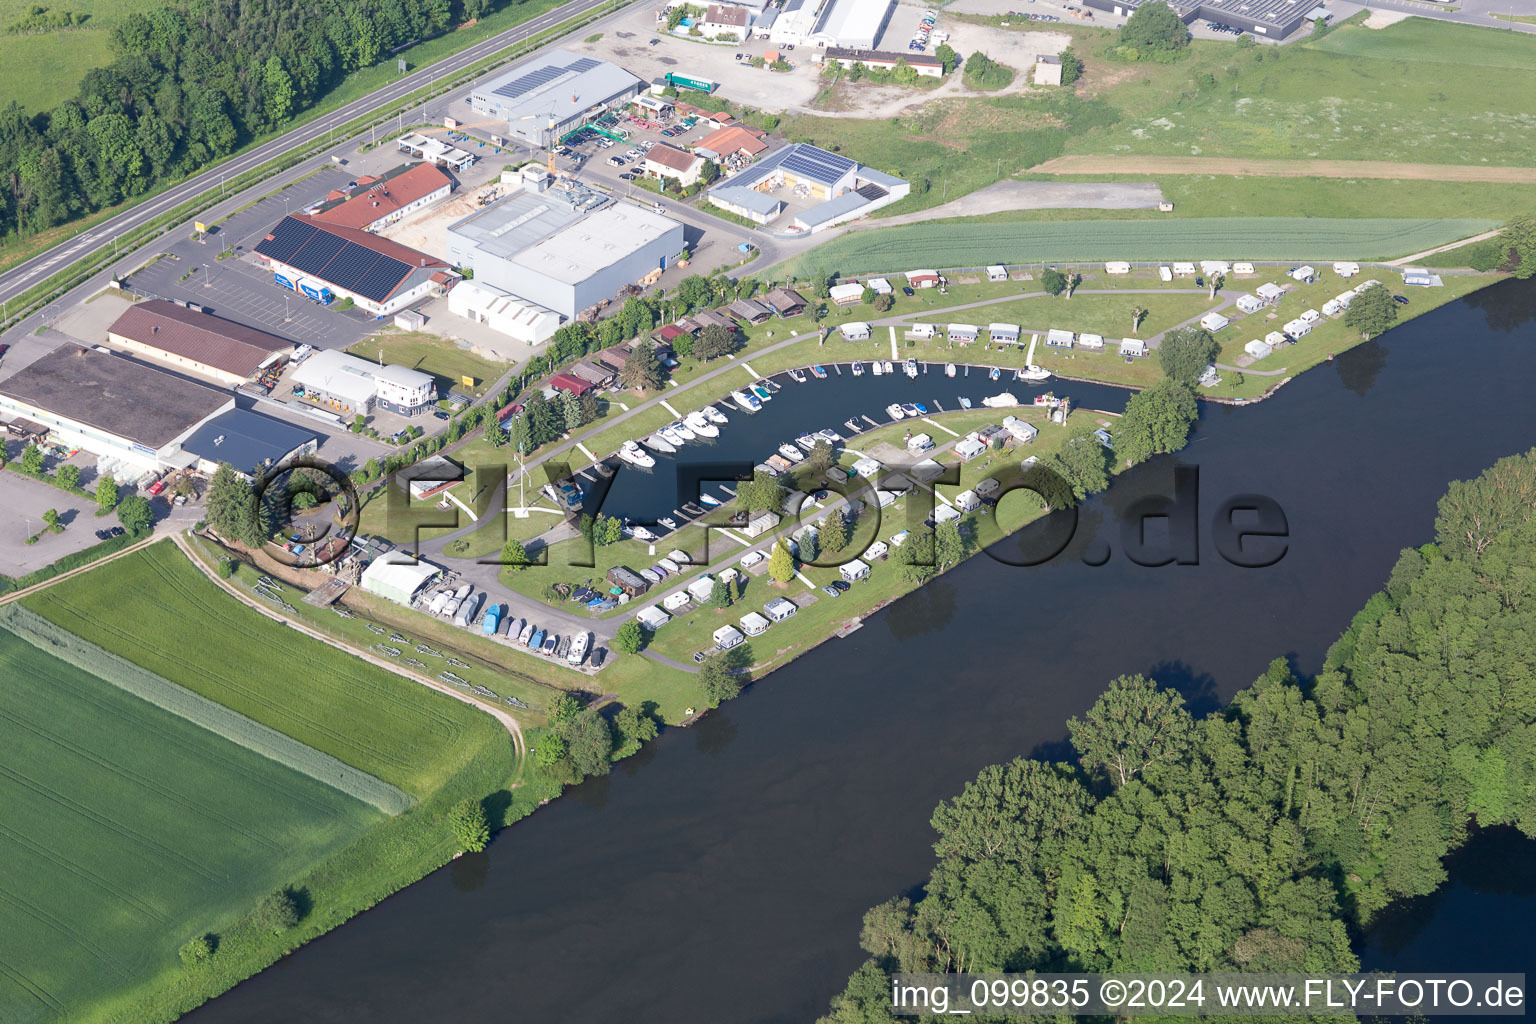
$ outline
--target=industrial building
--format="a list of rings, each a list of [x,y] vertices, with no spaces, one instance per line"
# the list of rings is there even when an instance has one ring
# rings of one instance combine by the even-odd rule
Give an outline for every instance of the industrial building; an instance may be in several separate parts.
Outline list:
[[[943,62],[936,57],[914,52],[900,52],[830,46],[819,56],[822,61],[836,60],[845,65],[860,63],[867,67],[887,70],[895,68],[899,62],[910,65],[919,76],[939,78],[943,76]]]
[[[168,469],[187,467],[193,460],[180,446],[208,419],[234,408],[233,394],[105,350],[65,344],[0,382],[0,415],[23,419],[47,428],[52,441],[96,454],[103,472],[111,472],[121,482],[134,482]]]
[[[197,471],[212,475],[221,463],[228,463],[237,471],[248,477],[284,464],[294,458],[315,453],[320,440],[313,431],[247,410],[231,409],[202,423],[180,446],[196,458]]]
[[[548,148],[552,140],[576,129],[604,110],[625,104],[646,87],[640,79],[612,63],[562,50],[554,50],[522,63],[508,71],[476,86],[469,98],[471,107],[478,115],[507,122],[507,135],[537,149]]]
[[[638,206],[617,202],[574,186],[567,190],[519,191],[448,226],[447,250],[455,265],[473,268],[474,280],[572,319],[581,311],[615,297],[626,286],[653,280],[685,246],[683,225]]]
[[[444,294],[458,276],[447,262],[433,256],[355,228],[324,223],[306,214],[287,215],[254,249],[255,254],[270,266],[276,282],[323,304],[342,298],[351,298],[356,306],[379,317],[390,315],[427,296]]]
[[[749,159],[757,157],[769,148],[764,140],[767,133],[738,124],[724,127],[710,133],[692,147],[694,153],[720,163],[738,155]]]
[[[283,338],[161,299],[149,299],[132,305],[108,327],[108,342],[139,357],[233,388],[251,380],[292,353],[293,343]]]
[[[906,181],[863,166],[850,159],[804,143],[796,143],[777,150],[710,190],[708,196],[712,204],[765,224],[777,218],[785,207],[772,194],[784,187],[821,202],[802,210],[793,219],[791,230],[813,233],[867,214],[907,195],[911,188]]]
[[[538,304],[515,296],[482,281],[462,281],[448,295],[449,312],[486,326],[517,341],[532,345],[545,341],[558,329],[562,320],[561,315]]]
[[[888,24],[895,9],[895,0],[826,0],[816,25],[807,42],[823,47],[839,47],[857,50],[873,50]]]
[[[398,365],[380,365],[340,351],[324,350],[315,353],[293,372],[291,382],[304,390],[305,396],[334,411],[348,415],[365,414],[378,407],[402,415],[410,416],[431,410],[438,397],[434,378],[426,373]]]
[[[334,225],[368,231],[376,231],[449,196],[454,184],[453,178],[432,164],[424,162],[399,168],[379,178],[359,181],[359,191],[322,206],[314,216],[315,220]]]
[[[1298,29],[1320,7],[1316,0],[1159,0],[1168,3],[1184,23],[1204,19],[1228,25],[1267,39],[1284,39]],[[1083,0],[1086,7],[1120,16],[1128,16],[1143,4],[1153,0]]]
[[[800,45],[805,43],[816,29],[819,0],[786,0],[769,28],[769,37],[773,43],[781,45]]]
[[[397,139],[397,149],[439,167],[460,171],[466,170],[475,163],[476,157],[471,153],[453,146],[441,140],[416,132],[410,132]]]

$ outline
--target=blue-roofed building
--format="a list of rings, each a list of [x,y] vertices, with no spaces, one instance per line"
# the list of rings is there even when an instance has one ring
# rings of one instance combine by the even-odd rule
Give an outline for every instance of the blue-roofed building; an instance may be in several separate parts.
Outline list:
[[[314,431],[247,410],[235,408],[206,421],[180,444],[183,450],[198,458],[198,471],[211,474],[225,461],[243,475],[252,476],[258,470],[268,470],[296,456],[311,454],[318,448],[318,438]]]
[[[712,204],[765,224],[776,218],[786,204],[778,199],[776,193],[788,188],[788,196],[809,200],[812,204],[796,214],[791,225],[795,230],[815,232],[863,215],[906,196],[911,188],[906,181],[862,165],[846,157],[803,143],[795,143],[774,151],[756,163],[716,185],[708,194]],[[778,210],[770,210],[770,203],[777,204]]]
[[[477,85],[470,94],[470,105],[477,114],[506,121],[508,135],[538,149],[550,145],[551,126],[557,138],[577,128],[606,109],[621,105],[645,90],[643,81],[613,63],[563,50],[555,50],[523,62],[504,73]]]

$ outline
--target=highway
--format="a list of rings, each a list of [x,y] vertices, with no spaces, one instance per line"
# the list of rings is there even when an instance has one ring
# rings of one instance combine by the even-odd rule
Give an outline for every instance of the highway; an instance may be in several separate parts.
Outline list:
[[[570,0],[572,1],[424,68],[420,68],[347,105],[240,154],[98,224],[0,274],[0,300],[9,301],[90,252],[113,245],[116,237],[148,222],[192,198],[223,189],[224,182],[292,150],[305,148],[329,136],[336,128],[366,114],[387,107],[414,92],[563,21],[601,7],[618,7],[616,0]]]

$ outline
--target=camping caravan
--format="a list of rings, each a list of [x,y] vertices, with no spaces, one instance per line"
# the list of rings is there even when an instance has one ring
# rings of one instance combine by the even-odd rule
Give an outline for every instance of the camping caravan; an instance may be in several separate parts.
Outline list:
[[[1046,342],[1047,347],[1064,348],[1069,349],[1073,347],[1074,339],[1074,332],[1056,329],[1051,329],[1047,331]]]
[[[1248,294],[1242,294],[1237,297],[1235,303],[1237,308],[1242,312],[1246,314],[1251,314],[1263,308],[1264,303],[1260,299]]]
[[[1360,272],[1359,264],[1354,262],[1335,262],[1333,266],[1334,271],[1339,277],[1346,278],[1352,277]]]
[[[1009,276],[1006,267],[1002,265],[991,265],[986,268],[989,282],[1000,282],[1007,281]]]
[[[1223,314],[1213,311],[1203,316],[1200,321],[1200,326],[1206,330],[1212,332],[1220,331],[1228,326],[1230,322]]]
[[[740,619],[740,628],[745,635],[750,637],[760,635],[765,632],[771,625],[768,619],[756,612],[749,612]]]
[[[1271,346],[1265,342],[1257,339],[1248,342],[1245,346],[1245,352],[1255,360],[1263,359],[1271,354],[1273,350]]]
[[[1090,333],[1083,333],[1078,336],[1077,341],[1078,346],[1084,349],[1095,351],[1099,351],[1103,349],[1104,345],[1104,340],[1101,335]]]
[[[868,578],[870,574],[870,568],[863,560],[855,559],[839,567],[839,571],[843,580],[850,583],[857,582]]]
[[[1193,276],[1196,272],[1196,268],[1193,262],[1175,262],[1173,265],[1173,273],[1178,276]]]
[[[959,493],[955,499],[955,505],[963,511],[970,512],[979,508],[981,503],[979,497],[974,490],[969,489]]]
[[[783,622],[797,613],[799,609],[794,603],[783,597],[776,597],[764,606],[764,613],[772,622]]]
[[[1119,355],[1126,357],[1145,357],[1148,353],[1146,341],[1132,338],[1122,338],[1119,349]]]
[[[1105,263],[1105,273],[1111,275],[1124,275],[1130,273],[1131,267],[1129,262],[1121,261],[1110,261]]]
[[[1290,341],[1283,332],[1277,331],[1271,331],[1266,334],[1264,341],[1272,350]]]
[[[1255,273],[1254,263],[1242,261],[1233,263],[1233,273],[1240,275],[1251,275]]]
[[[649,606],[642,609],[636,614],[635,619],[643,627],[653,632],[670,621],[671,617],[668,613],[655,606]]]
[[[716,648],[723,651],[732,649],[744,642],[745,638],[742,632],[732,625],[725,625],[716,629],[712,636]]]
[[[1158,271],[1161,281],[1166,283],[1172,281],[1173,277],[1172,271],[1170,267],[1166,265],[1161,265]]]

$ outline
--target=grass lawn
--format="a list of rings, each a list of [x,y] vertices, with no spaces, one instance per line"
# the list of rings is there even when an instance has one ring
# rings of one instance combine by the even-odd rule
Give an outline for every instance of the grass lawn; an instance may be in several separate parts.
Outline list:
[[[148,11],[158,5],[152,0],[127,0],[121,3],[112,3],[105,0],[72,0],[64,6],[42,5],[53,11],[70,11],[90,16],[83,27],[64,31],[6,36],[3,44],[7,62],[13,69],[26,68],[26,74],[9,74],[0,79],[0,109],[12,101],[19,102],[28,114],[40,112],[76,94],[79,83],[88,70],[107,65],[112,59],[109,38],[111,30],[130,14]],[[31,0],[0,0],[0,32],[19,22],[35,6]]]
[[[1494,220],[1471,218],[1332,219],[1292,217],[1215,217],[1199,219],[1025,222],[963,221],[907,225],[850,232],[765,273],[764,277],[804,277],[823,267],[836,274],[889,273],[927,266],[943,268],[1003,263],[1130,261],[1190,259],[1307,260],[1365,260],[1398,257],[1476,234],[1497,226]]]
[[[0,1018],[12,1024],[84,1018],[94,1001],[160,973],[181,971],[175,950],[191,936],[226,929],[265,893],[301,874],[384,819],[369,806],[147,703],[0,630],[0,802],[6,809],[0,832],[0,855],[6,866],[0,897],[6,908],[0,933]]]
[[[384,363],[401,365],[430,374],[436,379],[439,396],[445,396],[454,387],[466,391],[478,397],[511,366],[491,361],[460,347],[454,342],[427,332],[407,332],[389,328],[356,343],[347,350],[351,354],[376,362],[382,355]],[[466,387],[460,379],[467,376],[476,380],[473,387]]]
[[[60,626],[147,669],[420,797],[437,788],[460,764],[457,750],[480,723],[478,712],[345,653],[299,634],[224,595],[169,542],[162,542],[54,586],[24,600],[27,607]]]

